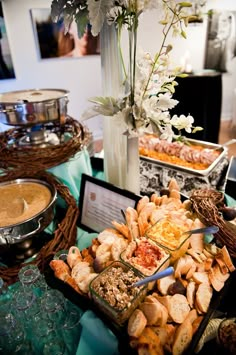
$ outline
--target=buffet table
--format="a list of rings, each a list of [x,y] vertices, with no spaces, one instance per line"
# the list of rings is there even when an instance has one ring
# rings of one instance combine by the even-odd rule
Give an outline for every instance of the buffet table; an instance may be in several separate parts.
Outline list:
[[[68,335],[68,353],[74,355],[76,352],[70,350],[70,343],[77,344],[76,355],[92,355],[99,354],[110,355],[123,354],[127,353],[132,354],[133,350],[128,347],[128,337],[123,328],[123,331],[107,321],[97,310],[88,299],[81,296],[70,287],[54,277],[52,269],[47,269],[45,272],[46,281],[50,288],[57,289],[63,293],[65,297],[78,307],[82,314],[80,320],[81,328],[76,332],[71,333],[71,339]],[[78,163],[82,161],[83,169],[103,179],[102,171],[94,171],[90,170],[90,165],[86,151],[71,163],[66,163],[66,169],[61,171],[60,166],[53,171],[58,177],[62,178],[64,183],[73,191],[77,200],[79,197],[79,190],[80,182],[78,179],[78,171],[82,171],[78,168]],[[210,318],[226,316],[229,317],[235,316],[235,309],[232,290],[235,282],[235,272],[234,272],[221,293],[215,298],[214,302],[205,319],[204,327]],[[88,247],[91,243],[92,239],[96,237],[98,233],[88,233],[77,227],[77,237],[76,244],[80,250]],[[224,354],[221,348],[220,351],[214,339],[205,345],[199,354],[204,355],[212,351],[216,354]],[[195,338],[187,355],[194,354],[194,349],[200,336]],[[227,205],[236,207],[236,201],[227,195]]]

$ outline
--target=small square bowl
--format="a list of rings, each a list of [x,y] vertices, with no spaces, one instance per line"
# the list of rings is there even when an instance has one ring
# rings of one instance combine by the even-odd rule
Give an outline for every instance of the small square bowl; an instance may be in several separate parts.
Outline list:
[[[120,257],[122,261],[130,266],[139,272],[145,277],[152,275],[158,271],[160,271],[169,266],[170,260],[170,254],[165,249],[160,246],[155,242],[153,242],[150,238],[142,237],[135,241],[131,242],[125,250],[121,253]]]
[[[132,287],[133,284],[143,278],[140,273],[137,272],[126,264],[120,261],[113,262],[94,279],[91,282],[89,286],[90,294],[93,301],[104,314],[112,321],[121,326],[127,321],[135,309],[137,308],[144,298],[147,292],[147,287],[146,285],[138,287]]]
[[[186,228],[179,226],[172,221],[166,219],[158,222],[149,229],[146,233],[146,237],[151,239],[170,254],[170,263],[172,263],[179,258],[185,254],[189,246],[191,233],[185,233]]]

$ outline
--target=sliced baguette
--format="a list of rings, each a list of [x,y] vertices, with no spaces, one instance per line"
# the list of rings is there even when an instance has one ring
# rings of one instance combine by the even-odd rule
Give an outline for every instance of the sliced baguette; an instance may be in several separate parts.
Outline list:
[[[194,281],[190,281],[187,286],[186,290],[186,294],[187,300],[191,308],[195,307],[194,306],[195,297],[196,291],[196,283]]]
[[[196,294],[196,305],[200,312],[205,313],[207,312],[210,302],[212,297],[213,291],[212,287],[207,283],[201,283],[198,287]]]
[[[173,275],[169,275],[169,276],[162,278],[158,280],[157,281],[157,287],[161,294],[163,295],[167,295],[167,293],[169,286],[175,282],[176,281],[174,276]]]
[[[191,278],[196,270],[197,266],[196,263],[194,263],[189,270],[186,275],[186,278],[187,280]]]
[[[164,346],[164,349],[169,353],[171,353],[172,347],[174,340],[174,338],[177,326],[172,324],[168,324],[170,323],[166,324],[165,328],[167,331],[168,335],[167,340]]]
[[[160,296],[156,293],[154,292],[152,295],[164,306],[165,306],[168,311],[169,307],[169,302],[172,296],[168,295],[164,296]]]
[[[203,319],[203,316],[198,316],[194,321],[192,324],[193,330],[193,335],[195,334],[197,330]]]
[[[223,254],[223,259],[228,268],[230,272],[233,272],[235,269],[235,267],[232,262],[231,258],[227,249],[225,245],[221,250],[222,256]]]
[[[151,327],[146,327],[139,338],[138,339],[138,354],[141,355],[164,355],[164,351],[159,338],[156,333],[155,333]]]
[[[192,276],[193,280],[198,284],[205,283],[205,284],[209,283],[209,279],[208,274],[207,272],[194,272]]]
[[[193,323],[198,317],[198,315],[196,309],[192,309],[188,314],[185,319],[184,322],[189,321],[190,321],[191,324],[193,324]]]
[[[220,267],[219,267],[217,263],[213,268],[215,275],[218,279],[224,282],[227,282],[225,281],[229,278],[230,274],[229,272],[224,274],[221,271]]]
[[[147,302],[142,302],[139,307],[145,316],[147,320],[147,325],[153,325],[157,323],[160,316],[160,309],[159,304],[155,303]]]
[[[221,270],[221,271],[223,274],[227,274],[229,271],[229,270],[223,258],[223,254],[221,253],[220,253],[216,255],[215,260],[219,266]]]
[[[212,266],[213,262],[213,258],[209,257],[204,261],[205,270],[206,272],[210,270]]]
[[[129,319],[128,324],[128,332],[129,336],[137,338],[141,335],[147,324],[147,320],[144,314],[140,309],[136,309],[132,314]]]
[[[172,349],[172,354],[175,355],[181,355],[186,350],[190,343],[192,339],[192,336],[193,330],[191,322],[188,320],[187,320],[181,324],[177,329],[176,332]]]
[[[211,284],[214,289],[218,292],[224,287],[225,282],[229,276],[230,274],[228,273],[224,275],[221,273],[219,268],[216,264],[216,266],[209,270],[209,279]]]
[[[178,294],[176,294],[172,296],[169,301],[169,310],[168,308],[169,314],[170,316],[175,323],[181,324],[184,320],[188,314],[190,310],[190,307],[188,303],[187,299],[184,295]]]
[[[152,330],[156,333],[160,340],[161,345],[164,346],[168,340],[168,334],[167,327],[157,326],[151,326]]]

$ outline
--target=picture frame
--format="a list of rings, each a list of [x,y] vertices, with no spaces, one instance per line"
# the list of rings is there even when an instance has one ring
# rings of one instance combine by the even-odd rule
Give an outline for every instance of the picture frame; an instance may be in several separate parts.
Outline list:
[[[0,0],[0,80],[12,79],[16,78],[10,49],[5,21],[2,5],[2,3]]]
[[[83,38],[78,37],[77,25],[74,20],[66,34],[65,31],[63,20],[61,20],[56,23],[51,20],[51,8],[32,8],[30,12],[33,29],[37,48],[38,55],[40,59],[65,58],[77,58],[89,55],[96,55],[100,54],[100,41],[99,36],[93,37],[91,33],[91,27],[88,23]]]
[[[217,10],[213,9],[209,11],[207,29],[207,34],[205,55],[205,59],[204,68],[224,73],[232,73],[234,70],[236,58],[236,11],[226,10]]]
[[[120,188],[107,182],[86,174],[82,174],[81,179],[79,203],[79,215],[77,225],[84,230],[88,232],[94,232],[99,233],[107,228],[114,228],[111,222],[114,220],[120,223],[126,223],[124,220],[124,213],[127,207],[131,207],[136,208],[137,203],[141,197],[141,196]]]

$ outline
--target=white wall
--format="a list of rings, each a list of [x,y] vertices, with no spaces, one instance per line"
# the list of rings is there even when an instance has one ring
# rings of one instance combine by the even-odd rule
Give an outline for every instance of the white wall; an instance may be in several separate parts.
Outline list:
[[[68,114],[76,119],[80,119],[80,115],[88,107],[88,97],[101,95],[101,69],[100,56],[88,56],[80,58],[70,58],[41,60],[38,56],[34,34],[29,10],[33,8],[50,8],[51,0],[3,0],[3,8],[9,41],[16,77],[16,79],[6,80],[0,80],[0,92],[38,88],[58,88],[70,90],[68,109]],[[206,21],[202,24],[198,25],[190,25],[187,32],[188,40],[170,38],[170,42],[174,44],[173,55],[173,60],[179,63],[188,50],[190,61],[195,71],[199,71],[203,68],[206,33]],[[158,21],[158,14],[154,11],[145,14],[141,20],[139,32],[139,41],[144,50],[155,52],[158,48],[161,36]],[[231,118],[232,114],[232,109],[233,91],[235,85],[236,68],[232,68],[232,73],[223,74],[223,97],[222,118]],[[236,10],[236,0],[209,0],[207,8],[223,8],[227,10]],[[89,127],[93,127],[94,133],[97,138],[101,133],[101,122],[94,120],[90,122]]]

